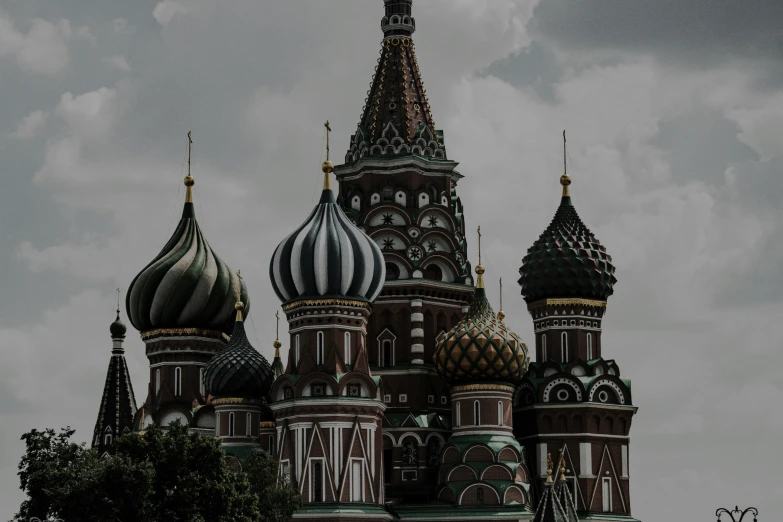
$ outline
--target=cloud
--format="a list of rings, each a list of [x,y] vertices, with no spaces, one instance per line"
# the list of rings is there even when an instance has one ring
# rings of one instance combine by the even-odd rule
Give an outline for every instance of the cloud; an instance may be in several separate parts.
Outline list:
[[[53,75],[60,73],[68,66],[70,58],[67,42],[73,35],[70,23],[67,19],[62,19],[55,23],[39,18],[32,19],[29,33],[18,32],[9,16],[0,10],[0,56],[7,55],[14,55],[20,67],[31,72]],[[80,30],[80,36],[85,33]]]
[[[15,131],[13,132],[13,136],[22,139],[29,139],[34,137],[41,129],[45,124],[49,116],[48,111],[40,110],[35,110],[29,114],[21,121],[19,123]]]
[[[189,11],[185,4],[178,0],[160,0],[153,10],[153,15],[160,25],[165,26],[178,14],[184,14],[189,12]]]

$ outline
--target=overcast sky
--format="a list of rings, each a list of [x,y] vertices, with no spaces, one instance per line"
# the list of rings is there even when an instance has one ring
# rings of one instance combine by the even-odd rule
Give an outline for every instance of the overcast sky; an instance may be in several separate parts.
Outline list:
[[[417,55],[437,126],[444,130],[449,157],[461,163],[459,188],[469,229],[482,225],[488,281],[505,278],[507,322],[532,344],[532,325],[515,282],[522,255],[549,223],[559,201],[563,128],[567,129],[572,193],[578,212],[614,257],[618,282],[604,322],[604,357],[617,359],[623,376],[632,379],[637,412],[631,432],[631,485],[633,514],[644,521],[711,520],[717,506],[757,505],[766,521],[783,512],[780,492],[783,386],[779,328],[783,314],[783,218],[779,202],[783,195],[783,4],[778,0],[425,0],[415,1]],[[382,0],[162,0],[0,0],[0,448],[0,517],[10,518],[21,502],[16,468],[23,446],[18,437],[31,428],[73,426],[80,441],[91,437],[110,356],[115,287],[125,288],[167,241],[181,212],[187,130],[193,130],[196,212],[211,247],[246,278],[253,304],[249,336],[259,350],[271,357],[276,301],[267,274],[272,249],[310,212],[320,187],[324,121],[329,118],[339,161],[358,121],[380,47]],[[147,364],[141,340],[132,330],[125,345],[138,401],[146,397]]]

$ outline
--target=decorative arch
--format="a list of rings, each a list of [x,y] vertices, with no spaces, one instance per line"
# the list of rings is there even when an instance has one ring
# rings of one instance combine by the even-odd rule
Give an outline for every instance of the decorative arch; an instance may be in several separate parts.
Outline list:
[[[600,388],[604,387],[604,388],[608,387],[615,395],[617,402],[622,405],[626,404],[626,397],[625,386],[622,386],[612,378],[608,376],[597,379],[591,386],[588,395],[588,402],[594,402],[596,394]]]
[[[506,446],[499,452],[498,457],[498,461],[512,462],[516,463],[520,462],[520,455],[516,449],[511,446]]]
[[[484,469],[481,475],[481,480],[484,481],[496,480],[503,481],[513,481],[514,478],[510,469],[504,465],[498,464],[493,464]]]
[[[479,482],[466,487],[460,494],[457,504],[460,505],[476,505],[477,493],[478,488],[483,488],[484,494],[483,505],[500,505],[500,497],[497,491],[494,487],[487,483]]]
[[[522,488],[516,485],[511,485],[506,488],[504,499],[504,504],[510,504],[516,502],[522,505],[527,505],[526,497]]]
[[[451,463],[455,463],[459,462],[460,458],[459,452],[454,446],[450,446],[445,448],[441,456],[441,462],[445,464]]]
[[[417,220],[417,224],[423,229],[438,228],[445,229],[452,233],[459,228],[458,227],[454,219],[444,208],[437,206],[431,206],[420,214]],[[438,225],[436,226],[431,226],[429,218],[432,216],[436,217]]]
[[[410,217],[404,207],[391,201],[380,201],[380,194],[376,192],[371,197],[378,195],[379,202],[370,209],[365,216],[363,223],[367,226],[372,226],[371,224],[376,216],[380,216],[382,219],[382,214],[391,212],[395,214],[395,217],[399,216],[404,221],[404,225],[408,226],[413,224]]]
[[[447,482],[458,481],[474,481],[478,479],[476,472],[473,468],[465,464],[461,464],[453,468],[448,474],[446,480]]]
[[[302,377],[294,386],[294,393],[295,397],[302,397],[306,387],[315,382],[324,383],[331,392],[331,395],[338,395],[337,384],[333,376],[324,372],[312,372]]]
[[[462,461],[465,462],[495,462],[495,456],[489,447],[482,444],[476,444],[478,445],[471,446],[464,454]]]
[[[575,392],[577,401],[581,402],[583,398],[583,392],[580,384],[568,377],[560,377],[552,380],[545,386],[542,395],[543,402],[550,402],[550,394],[553,388],[562,384],[566,385],[572,388]]]

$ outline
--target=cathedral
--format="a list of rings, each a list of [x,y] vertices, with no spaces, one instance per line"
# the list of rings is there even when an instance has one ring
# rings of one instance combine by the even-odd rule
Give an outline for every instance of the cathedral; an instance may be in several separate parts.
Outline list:
[[[621,521],[632,522],[629,480],[629,432],[634,412],[630,381],[622,377],[617,361],[603,357],[602,320],[616,281],[610,255],[579,217],[570,194],[571,177],[561,174],[562,195],[551,222],[523,257],[518,282],[536,333],[531,349],[506,323],[503,310],[493,311],[485,290],[479,231],[469,228],[457,187],[463,176],[447,152],[443,131],[436,128],[415,54],[412,0],[384,0],[381,52],[360,119],[341,165],[323,162],[323,189],[317,206],[270,252],[269,277],[288,326],[288,335],[277,338],[271,363],[252,346],[243,327],[252,303],[243,279],[210,246],[193,209],[194,178],[188,172],[182,218],[168,243],[128,286],[125,303],[129,323],[141,334],[149,364],[149,382],[143,402],[137,405],[122,346],[127,330],[119,312],[110,327],[112,352],[92,444],[101,455],[110,451],[117,436],[179,421],[205,436],[218,438],[228,457],[240,461],[259,451],[278,461],[280,477],[301,492],[303,505],[293,518],[329,521]],[[473,268],[468,258],[468,240],[475,237],[479,263]]]

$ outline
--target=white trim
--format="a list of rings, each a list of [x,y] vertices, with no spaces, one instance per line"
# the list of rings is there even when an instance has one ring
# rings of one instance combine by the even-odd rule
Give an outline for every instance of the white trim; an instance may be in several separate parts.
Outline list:
[[[498,406],[497,413],[498,421],[498,426],[504,426],[504,412],[503,403],[502,401],[498,401],[497,406]]]
[[[416,343],[411,345],[410,349],[411,353],[423,353],[424,351],[424,345],[419,343]]]
[[[508,427],[504,430],[495,430],[476,426],[480,429],[466,429],[452,432],[453,437],[473,435],[485,434],[490,435],[507,436],[513,431]]]
[[[351,364],[352,360],[352,356],[351,349],[352,351],[350,332],[344,332],[344,356],[345,364]]]
[[[547,339],[545,334],[541,334],[542,357],[542,360],[538,362],[542,363],[546,362],[548,358],[547,355],[547,345],[546,341]]]
[[[410,336],[413,338],[423,338],[424,336],[424,329],[422,328],[413,328],[412,330],[411,328]]]
[[[360,332],[366,333],[366,326],[360,326],[340,324],[329,324],[328,327],[336,330]],[[289,332],[293,334],[313,330],[322,330],[326,326],[323,324],[318,324],[316,325],[305,325],[290,329]],[[346,316],[341,314],[333,314],[334,317],[344,319]],[[323,318],[330,319],[330,315],[319,315],[318,318]],[[310,316],[310,314],[301,316],[304,318]],[[358,318],[358,316],[348,316],[350,318]]]
[[[299,366],[298,365],[300,361],[301,354],[300,345],[300,335],[296,333],[295,340],[295,366]]]
[[[456,401],[455,406],[455,416],[456,418],[455,427],[460,427],[461,425],[461,406],[460,401]]]
[[[596,403],[566,404],[568,405],[552,403],[548,403],[546,404],[537,404],[520,408],[516,408],[515,411],[524,411],[530,409],[544,409],[567,408],[571,409],[574,408],[596,408]],[[631,411],[635,414],[638,409],[638,407],[630,405],[619,405],[598,403],[601,410],[620,410]]]
[[[316,347],[316,364],[317,366],[325,364],[325,336],[323,331],[318,331],[316,336],[317,340]]]
[[[423,322],[424,320],[424,314],[419,312],[415,312],[411,314],[411,322]]]
[[[561,334],[561,341],[560,345],[561,351],[561,362],[565,363],[569,363],[568,337],[568,333],[564,330]]]
[[[253,436],[252,429],[253,425],[252,420],[252,415],[249,411],[246,414],[246,437],[251,437]]]
[[[156,397],[159,394],[161,385],[161,371],[158,367],[155,371],[155,393]]]
[[[621,464],[622,474],[622,478],[627,478],[629,477],[628,449],[628,445],[621,445],[621,456],[622,460]]]
[[[204,378],[204,373],[205,367],[203,366],[199,368],[199,392],[202,397],[207,395],[206,394],[206,388],[205,386],[203,376]]]
[[[594,478],[592,471],[592,446],[590,442],[579,442],[580,460],[580,471],[579,478]]]
[[[228,437],[234,437],[235,435],[235,414],[232,410],[232,412],[229,412],[228,431]]]
[[[174,367],[174,396],[182,396],[182,370],[180,366]]]
[[[480,403],[478,400],[474,400],[473,407],[473,425],[476,426],[480,426],[481,424],[481,410]]]
[[[588,332],[586,335],[587,353],[587,359],[588,361],[593,359],[593,352],[592,333]]]
[[[521,437],[517,437],[519,441],[537,438],[559,438],[588,437],[602,439],[614,439],[621,440],[623,439],[628,440],[630,436],[611,435],[587,433],[549,433],[545,434],[538,434]]]
[[[602,499],[602,512],[612,512],[612,488],[611,477],[602,477],[601,483]]]
[[[172,361],[160,362],[153,364],[148,365],[151,368],[156,368],[168,366],[191,366],[206,367],[207,363],[200,361],[191,360],[189,361]],[[211,352],[202,352],[202,353],[211,357],[215,356],[216,352],[209,351]],[[179,352],[170,352],[168,351],[164,353],[181,353]]]

